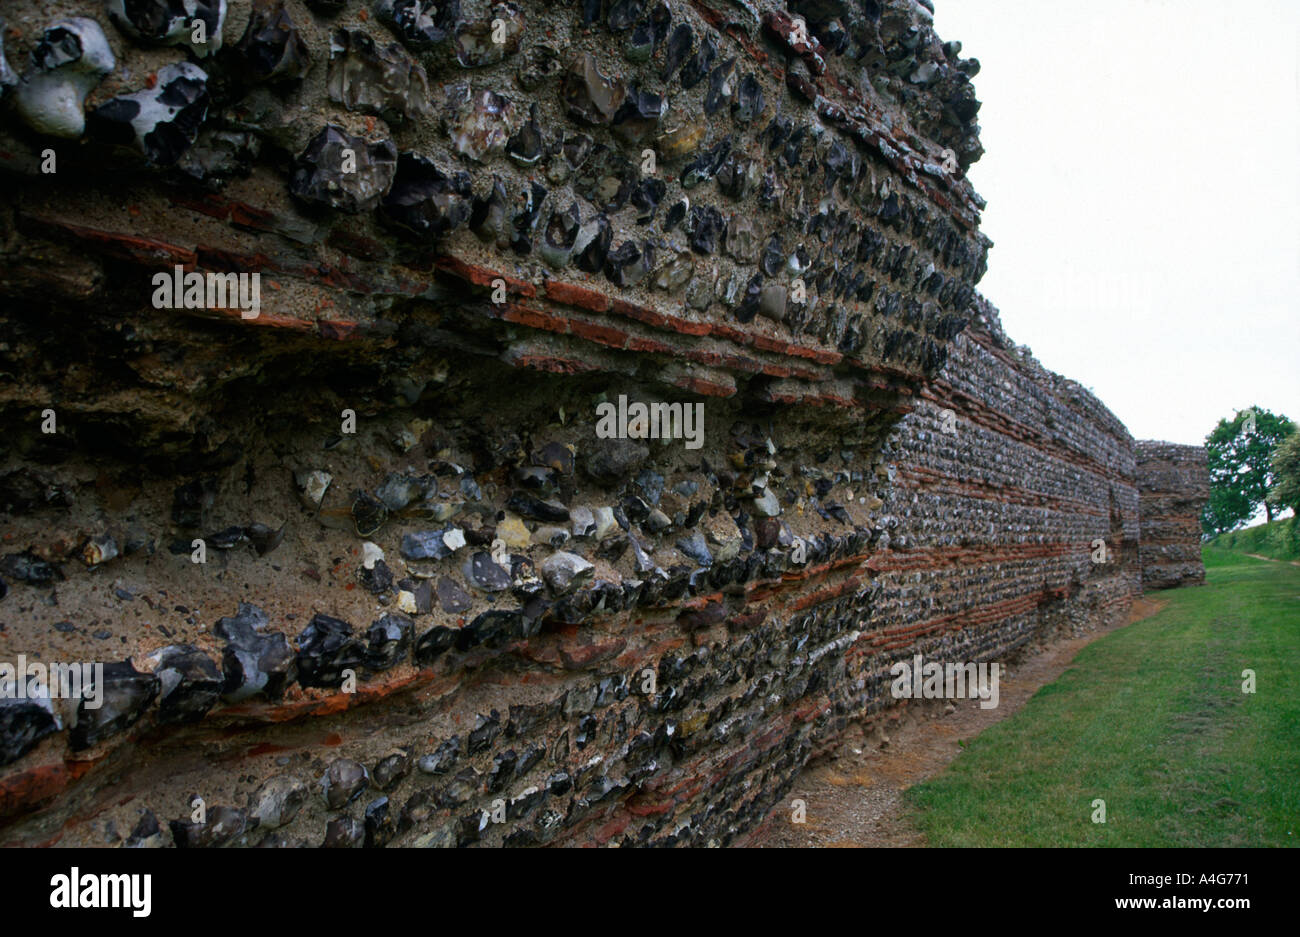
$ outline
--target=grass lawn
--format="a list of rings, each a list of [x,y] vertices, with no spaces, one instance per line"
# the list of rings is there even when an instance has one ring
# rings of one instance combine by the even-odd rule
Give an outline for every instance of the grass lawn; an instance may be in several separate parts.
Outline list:
[[[1251,559],[1235,552],[1206,548],[1207,585],[1158,593],[1170,603],[1159,613],[1086,646],[1063,677],[1041,689],[1020,712],[980,734],[941,776],[909,789],[905,799],[931,846],[1300,846],[1300,567]],[[1242,693],[1244,669],[1256,672],[1256,694]],[[1094,799],[1105,800],[1106,823],[1092,823]]]

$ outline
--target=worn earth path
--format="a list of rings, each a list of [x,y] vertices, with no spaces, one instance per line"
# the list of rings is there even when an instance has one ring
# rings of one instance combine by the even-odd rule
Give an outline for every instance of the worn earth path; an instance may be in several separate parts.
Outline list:
[[[940,774],[962,750],[962,744],[995,723],[1019,711],[1039,688],[1055,680],[1071,666],[1080,649],[1121,626],[1114,626],[1045,647],[1023,658],[1018,665],[1000,674],[998,708],[981,710],[978,700],[959,700],[956,704],[936,703],[915,718],[887,730],[885,737],[861,737],[843,746],[837,755],[804,771],[774,817],[770,832],[756,845],[766,847],[922,847],[929,844],[911,820],[901,797],[909,787]],[[1156,613],[1167,603],[1146,596],[1135,602],[1126,626]],[[791,802],[798,798],[806,803],[806,818],[803,824],[788,822]]]
[[[1286,562],[1292,565],[1300,567],[1300,561],[1288,560],[1285,561],[1257,554],[1244,554],[1247,556],[1253,558],[1270,562]]]

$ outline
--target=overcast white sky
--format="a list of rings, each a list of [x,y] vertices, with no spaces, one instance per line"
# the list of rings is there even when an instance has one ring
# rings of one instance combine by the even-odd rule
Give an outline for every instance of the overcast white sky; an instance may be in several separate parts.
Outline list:
[[[1199,445],[1218,419],[1255,404],[1300,421],[1300,8],[1299,0],[1045,0],[936,0],[936,30],[943,39],[963,42],[963,56],[979,58],[982,70],[976,79],[985,156],[968,174],[988,203],[982,228],[995,242],[980,290],[999,308],[1009,337],[1030,347],[1045,366],[1092,388],[1136,436]]]

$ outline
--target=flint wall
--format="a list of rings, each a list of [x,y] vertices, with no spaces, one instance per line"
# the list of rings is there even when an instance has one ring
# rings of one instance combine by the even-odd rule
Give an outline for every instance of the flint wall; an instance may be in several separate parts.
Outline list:
[[[0,842],[151,845],[729,844],[757,837],[810,757],[895,711],[882,675],[902,656],[997,661],[1034,641],[1123,616],[1137,586],[1138,509],[1132,438],[1099,401],[1015,348],[975,289],[989,249],[964,169],[979,156],[972,61],[935,37],[927,3],[473,5],[382,3],[187,4],[185,23],[203,20],[209,40],[111,3],[18,3],[7,4],[5,113],[0,123],[3,465],[0,660],[108,661],[106,705],[13,700],[0,704]],[[704,444],[599,437],[598,406],[618,401],[704,404]],[[183,273],[259,274],[258,308],[157,292],[178,265]],[[53,107],[42,89],[68,80],[87,94],[84,115]]]

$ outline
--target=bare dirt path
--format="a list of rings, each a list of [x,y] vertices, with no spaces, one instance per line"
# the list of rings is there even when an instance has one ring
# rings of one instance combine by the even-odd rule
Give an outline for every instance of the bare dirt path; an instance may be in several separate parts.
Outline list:
[[[1282,560],[1256,554],[1244,554],[1247,556],[1253,558],[1270,562],[1286,562],[1292,565],[1300,567],[1300,561],[1288,560]]]
[[[928,710],[906,724],[888,730],[888,741],[883,745],[862,737],[844,746],[836,757],[805,770],[784,802],[784,819],[790,818],[790,803],[799,798],[806,803],[806,821],[801,824],[782,821],[782,812],[774,815],[776,820],[761,846],[771,847],[918,847],[927,845],[924,837],[910,820],[901,800],[905,789],[940,774],[961,751],[961,742],[973,738],[991,725],[1019,711],[1040,687],[1055,680],[1070,667],[1081,648],[1116,628],[1110,628],[1056,643],[1028,656],[1000,675],[1000,697],[998,709],[982,710],[977,699],[957,701],[955,705],[931,704]],[[1158,612],[1166,603],[1144,597],[1136,601],[1126,625]]]

